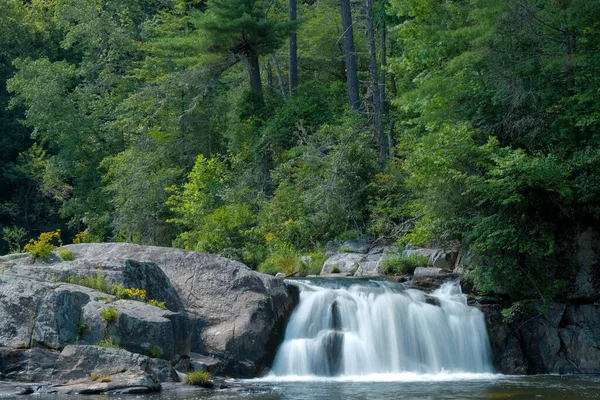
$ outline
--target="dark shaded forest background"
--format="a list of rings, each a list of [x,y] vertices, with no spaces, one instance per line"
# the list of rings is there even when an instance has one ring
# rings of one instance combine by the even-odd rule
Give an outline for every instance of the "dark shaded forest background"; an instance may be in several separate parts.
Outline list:
[[[3,237],[0,253],[19,252],[26,241],[44,232],[61,229],[62,241],[120,241],[178,247],[226,255],[266,272],[293,271],[303,253],[318,258],[326,241],[369,235],[384,243],[416,244],[457,243],[467,249],[476,288],[483,293],[501,288],[517,299],[539,294],[559,297],[572,275],[572,237],[583,228],[597,225],[600,211],[600,2],[581,0],[288,0],[1,0],[0,5],[0,227]]]

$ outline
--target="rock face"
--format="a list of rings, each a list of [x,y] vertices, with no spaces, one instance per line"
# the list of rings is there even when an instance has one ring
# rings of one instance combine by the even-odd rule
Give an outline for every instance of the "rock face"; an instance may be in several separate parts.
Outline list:
[[[174,372],[159,363],[190,365],[179,362],[193,352],[218,360],[219,374],[249,377],[258,375],[269,365],[282,338],[285,324],[298,299],[297,289],[276,278],[254,272],[242,264],[221,257],[176,249],[126,244],[83,244],[64,246],[75,255],[75,261],[65,262],[56,257],[51,262],[31,261],[26,258],[0,260],[0,321],[0,350],[11,357],[0,359],[0,378],[15,379],[21,370],[23,380],[35,380],[41,377],[64,378],[62,363],[53,364],[62,350],[60,361],[66,357],[66,350],[88,357],[85,348],[97,349],[93,346],[69,346],[70,342],[89,345],[108,339],[119,344],[123,351],[145,355],[152,354],[164,359],[152,361],[161,372],[154,375],[161,379],[177,377]],[[60,283],[68,278],[97,277],[98,273],[110,283],[147,290],[147,298],[166,303],[167,310],[135,300],[119,300],[113,296],[79,285]],[[30,362],[37,351],[51,354],[39,371]],[[108,321],[101,313],[111,307],[116,311],[116,317]],[[104,385],[106,390],[116,390],[113,385]],[[96,350],[95,357],[109,349]]]
[[[430,248],[413,248],[409,247],[403,251],[404,256],[418,255],[423,256],[429,259],[429,262],[432,267],[452,272],[455,268],[459,254],[459,251],[454,249]]]
[[[509,324],[503,322],[499,304],[483,304],[478,306],[485,315],[496,369],[504,374],[554,374],[577,373],[596,374],[600,373],[600,306],[591,304],[585,305],[568,305],[555,303],[545,307],[547,309],[542,315],[527,313],[522,314]]]

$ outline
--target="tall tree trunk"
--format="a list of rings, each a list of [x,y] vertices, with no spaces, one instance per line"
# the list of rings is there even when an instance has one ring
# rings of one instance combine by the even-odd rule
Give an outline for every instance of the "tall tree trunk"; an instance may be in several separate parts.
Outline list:
[[[386,110],[387,112],[386,101],[386,81],[387,53],[386,55],[387,47],[387,27],[385,23],[385,17],[382,18],[381,41],[381,62],[380,87],[380,101],[382,109],[382,117],[385,121]]]
[[[287,95],[285,86],[283,78],[279,64],[276,56],[275,53],[272,53],[271,56],[273,62],[280,87],[281,95],[282,93],[283,98],[287,100]]]
[[[360,103],[358,86],[357,69],[355,54],[351,11],[350,4],[350,0],[340,0],[342,22],[344,41],[344,47],[346,71],[348,95],[350,107],[356,111],[360,111]]]
[[[379,163],[382,170],[385,168],[386,156],[387,156],[385,139],[383,130],[382,117],[382,107],[381,96],[379,88],[379,83],[375,36],[373,18],[373,0],[366,0],[365,4],[367,24],[367,34],[369,49],[369,71],[373,96],[374,114],[374,125],[377,142],[377,146],[379,157]]]
[[[257,95],[257,98],[262,98],[262,85],[260,73],[260,68],[258,54],[254,51],[252,51],[247,54],[248,68],[249,77],[250,83],[250,87],[251,91]]]
[[[290,96],[295,96],[298,84],[298,70],[297,47],[297,33],[294,31],[289,37],[289,92]],[[297,17],[297,0],[289,0],[289,21],[292,22],[296,21]]]

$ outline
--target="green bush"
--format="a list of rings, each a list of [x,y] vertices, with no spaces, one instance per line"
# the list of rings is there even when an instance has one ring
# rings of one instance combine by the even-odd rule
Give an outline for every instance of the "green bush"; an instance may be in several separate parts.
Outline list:
[[[206,388],[214,388],[214,382],[209,372],[205,371],[195,371],[187,374],[185,378],[186,384],[191,385],[200,386]]]
[[[405,256],[401,254],[381,260],[381,272],[387,275],[392,274],[412,274],[417,267],[423,267],[428,265],[429,261],[427,257],[420,255]]]
[[[2,229],[3,235],[2,237],[8,244],[9,253],[21,253],[21,244],[26,235],[26,231],[23,228],[15,226],[5,227]]]
[[[337,264],[332,267],[331,272],[332,274],[336,274],[341,272],[338,265]]]
[[[118,312],[117,311],[113,306],[109,306],[108,308],[100,312],[101,317],[106,321],[109,323],[111,323],[117,320],[118,316]]]
[[[75,258],[73,254],[70,250],[62,249],[60,249],[57,251],[62,260],[67,261],[73,261]]]
[[[291,274],[297,270],[301,264],[299,255],[296,250],[288,246],[282,246],[282,247],[274,251],[268,256],[266,260],[259,265],[258,271],[264,273],[274,275],[279,272],[285,273],[287,275]]]
[[[318,247],[316,250],[308,254],[309,260],[305,262],[300,261],[297,271],[299,276],[314,275],[318,275],[321,271],[324,263],[327,257],[326,257],[325,253],[321,247]]]

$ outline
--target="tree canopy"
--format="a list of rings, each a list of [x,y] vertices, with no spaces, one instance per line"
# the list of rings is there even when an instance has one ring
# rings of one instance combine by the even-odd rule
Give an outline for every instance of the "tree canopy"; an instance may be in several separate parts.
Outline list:
[[[516,298],[559,295],[572,276],[573,237],[581,230],[597,224],[600,216],[600,3],[581,0],[544,1],[540,0],[375,0],[364,3],[317,0],[299,2],[276,0],[31,0],[4,0],[0,5],[0,222],[3,233],[1,252],[18,251],[27,239],[61,227],[64,242],[84,231],[90,241],[120,241],[171,246],[222,254],[267,272],[288,271],[301,254],[318,254],[329,240],[369,235],[385,243],[425,245],[442,242],[459,243],[467,252],[475,287],[480,292],[504,291]]]

